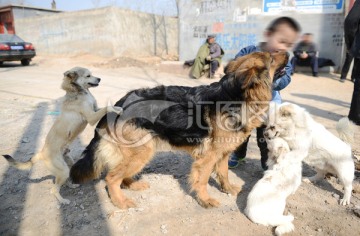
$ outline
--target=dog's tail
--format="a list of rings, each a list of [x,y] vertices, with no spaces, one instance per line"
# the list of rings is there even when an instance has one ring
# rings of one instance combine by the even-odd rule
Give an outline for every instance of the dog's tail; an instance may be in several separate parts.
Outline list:
[[[17,161],[12,157],[9,155],[3,155],[3,157],[7,160],[10,165],[18,169],[23,170],[28,170],[32,168],[33,164],[34,164],[39,160],[42,158],[42,153],[40,152],[35,155],[28,161],[24,162]]]
[[[347,118],[349,117],[342,117],[338,122],[336,126],[337,131],[339,135],[339,138],[346,143],[350,145],[353,140],[354,136],[354,132],[353,123]]]
[[[276,230],[275,228],[275,233],[276,235],[280,235],[294,231],[295,228],[292,222],[294,219],[293,215],[289,214],[285,216],[281,216],[281,217],[275,225],[277,225]]]
[[[97,152],[101,139],[100,135],[96,132],[94,137],[90,143],[83,152],[81,156],[82,158],[75,163],[72,167],[70,171],[70,177],[74,184],[75,183],[83,183],[90,180],[98,178],[100,175],[105,166],[103,165],[101,160],[98,160],[100,159],[96,157]]]

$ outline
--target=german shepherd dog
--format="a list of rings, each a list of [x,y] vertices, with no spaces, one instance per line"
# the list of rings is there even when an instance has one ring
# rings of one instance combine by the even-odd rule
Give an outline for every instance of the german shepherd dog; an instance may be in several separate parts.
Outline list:
[[[55,184],[51,191],[62,204],[69,204],[70,200],[62,198],[59,192],[61,187],[69,177],[69,169],[68,165],[73,165],[73,160],[67,155],[69,151],[68,147],[72,142],[85,128],[87,124],[94,125],[108,112],[115,112],[119,113],[123,109],[116,110],[111,106],[97,110],[96,100],[90,92],[89,88],[98,86],[101,79],[92,75],[88,69],[79,67],[75,67],[70,70],[65,72],[63,82],[61,87],[66,93],[61,109],[61,113],[54,123],[47,136],[42,150],[26,162],[21,162],[17,161],[8,155],[4,155],[9,164],[19,169],[29,169],[39,160],[43,160],[47,168],[55,177]],[[69,184],[70,188],[76,186]]]
[[[253,129],[260,126],[263,121],[262,117],[248,114],[257,114],[268,108],[268,103],[271,99],[272,83],[275,72],[283,68],[288,60],[288,53],[280,52],[271,54],[266,52],[255,52],[230,62],[226,68],[226,75],[218,82],[196,87],[168,86],[160,86],[149,89],[140,89],[131,91],[114,105],[124,108],[122,116],[111,113],[107,114],[98,124],[94,137],[82,154],[82,158],[71,168],[70,176],[74,183],[81,183],[99,177],[104,169],[108,171],[105,178],[110,197],[114,205],[120,208],[132,208],[136,204],[122,193],[120,186],[134,190],[141,190],[149,187],[147,183],[142,181],[135,181],[132,177],[142,170],[145,165],[152,159],[156,152],[174,150],[180,150],[187,151],[194,159],[190,175],[191,190],[195,192],[199,204],[205,208],[218,206],[219,202],[208,195],[207,184],[211,174],[214,170],[223,191],[236,195],[241,188],[230,184],[228,178],[228,155],[248,137]]]

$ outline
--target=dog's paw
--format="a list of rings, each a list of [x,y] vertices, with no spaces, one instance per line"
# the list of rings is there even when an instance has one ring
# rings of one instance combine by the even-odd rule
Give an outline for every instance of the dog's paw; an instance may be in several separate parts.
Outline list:
[[[117,207],[121,209],[135,208],[136,206],[136,204],[131,199],[125,198],[124,200],[120,201],[116,201],[112,200],[113,204]]]
[[[343,198],[342,200],[341,198],[339,204],[343,206],[349,205],[350,204],[350,200],[348,199]]]
[[[205,208],[219,207],[220,204],[216,199],[212,198],[207,198],[209,199],[202,200],[200,199],[198,200],[200,205]]]
[[[53,194],[61,204],[70,204],[70,200],[64,198],[60,195],[59,190],[55,185],[50,191],[52,195]]]
[[[112,106],[108,106],[108,107],[107,111],[109,112],[113,112],[119,115],[120,115],[124,112],[123,111],[122,107]]]
[[[227,187],[224,186],[223,189],[224,192],[230,194],[234,196],[239,195],[237,194],[241,191],[241,187],[240,187],[236,185],[231,185]]]

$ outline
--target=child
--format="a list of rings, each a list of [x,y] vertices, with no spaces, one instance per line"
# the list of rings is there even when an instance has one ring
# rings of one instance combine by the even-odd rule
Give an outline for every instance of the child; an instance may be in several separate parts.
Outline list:
[[[266,51],[270,52],[283,51],[290,51],[299,36],[301,29],[298,23],[293,19],[289,17],[280,17],[272,21],[266,30],[265,33],[266,42],[262,43],[258,46],[252,45],[241,49],[236,56],[236,58],[258,51]],[[275,75],[273,84],[272,101],[277,103],[281,103],[281,98],[279,90],[283,89],[290,83],[292,68],[290,60],[282,72]],[[230,156],[228,163],[230,168],[234,168],[238,166],[241,161],[245,158],[249,139],[249,137],[245,142],[238,147]],[[268,158],[267,152],[268,152],[266,143],[263,134],[264,130],[264,126],[257,128],[257,143],[261,153],[261,164],[263,169],[267,170],[266,162]]]

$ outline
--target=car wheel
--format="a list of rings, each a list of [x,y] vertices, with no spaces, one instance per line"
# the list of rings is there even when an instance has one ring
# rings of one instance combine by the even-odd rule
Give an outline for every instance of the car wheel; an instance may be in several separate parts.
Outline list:
[[[24,66],[28,66],[30,64],[30,60],[28,59],[23,59],[22,61],[21,59],[21,64]]]
[[[0,65],[3,65],[3,61],[0,61]]]

